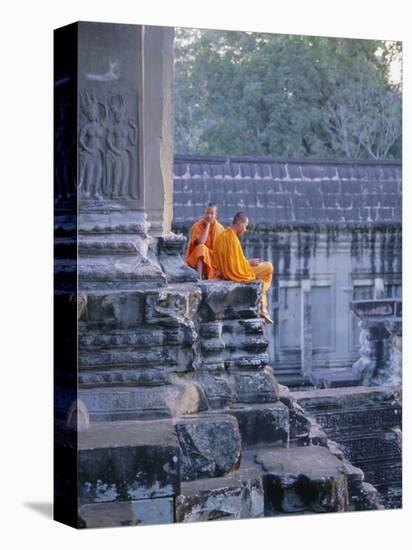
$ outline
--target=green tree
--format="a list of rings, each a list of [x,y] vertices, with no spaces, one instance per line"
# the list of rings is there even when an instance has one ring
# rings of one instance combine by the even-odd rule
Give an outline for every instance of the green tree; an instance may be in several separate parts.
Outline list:
[[[283,156],[392,158],[400,156],[400,89],[390,85],[388,78],[390,64],[400,52],[399,44],[372,40],[358,40],[242,32],[176,29],[175,104],[176,151],[180,153],[192,152],[214,154],[247,154]],[[364,131],[359,135],[360,120],[371,135]],[[341,119],[350,120],[340,133]],[[346,112],[339,108],[342,104],[346,106]]]

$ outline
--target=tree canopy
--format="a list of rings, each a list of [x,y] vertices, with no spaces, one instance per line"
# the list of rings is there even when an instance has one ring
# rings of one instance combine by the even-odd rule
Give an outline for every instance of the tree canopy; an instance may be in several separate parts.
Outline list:
[[[190,29],[176,29],[175,54],[175,149],[177,153],[193,153],[231,155],[260,155],[323,158],[354,158],[399,159],[401,155],[401,85],[390,80],[391,63],[401,57],[401,44],[397,42],[226,31]]]

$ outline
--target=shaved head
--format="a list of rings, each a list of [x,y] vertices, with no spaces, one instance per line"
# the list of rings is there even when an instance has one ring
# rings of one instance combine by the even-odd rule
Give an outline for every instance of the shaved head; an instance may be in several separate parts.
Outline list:
[[[233,219],[232,226],[232,228],[238,236],[242,236],[246,233],[249,222],[248,216],[244,212],[240,211],[240,212],[236,213]]]
[[[239,211],[241,212],[236,213],[233,219],[232,225],[236,225],[240,223],[247,223],[248,221],[248,217],[245,212]]]
[[[203,218],[206,222],[210,223],[214,223],[216,219],[217,215],[217,206],[214,202],[209,202],[206,206],[204,211]]]

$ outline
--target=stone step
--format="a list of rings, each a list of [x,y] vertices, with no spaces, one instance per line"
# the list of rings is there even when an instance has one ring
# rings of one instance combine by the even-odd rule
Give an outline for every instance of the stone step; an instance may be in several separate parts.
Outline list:
[[[192,414],[208,409],[204,394],[197,384],[180,380],[176,384],[158,386],[149,386],[133,387],[119,386],[95,388],[80,388],[76,397],[83,402],[88,412],[91,422],[97,422],[131,420],[152,420],[162,418],[168,418],[185,414]],[[69,389],[57,388],[55,395],[55,416],[64,419],[73,399],[73,393]]]
[[[207,413],[194,416],[187,416],[174,419],[175,428],[180,447],[181,459],[181,477],[182,481],[223,476],[239,468],[242,447],[241,438],[237,421],[231,414],[213,413]]]
[[[113,235],[108,236],[102,235],[87,236],[83,235],[79,237],[78,246],[78,252],[82,255],[129,255],[134,256],[142,253],[143,245],[142,240],[139,236]]]
[[[287,406],[280,402],[257,405],[244,405],[238,404],[227,409],[227,412],[236,417],[241,435],[243,448],[247,448],[258,445],[278,444],[282,446],[286,445],[289,440],[289,411]]]
[[[265,449],[257,451],[255,461],[262,466],[264,473],[263,479],[265,496],[265,515],[330,512],[346,511],[349,507],[349,498],[347,472],[342,461],[333,455],[327,448],[318,446],[311,446],[307,447],[297,447],[286,449]]]
[[[274,366],[274,373],[279,383],[286,386],[290,388],[302,388],[310,386],[311,384],[310,380],[302,375],[300,369],[293,370],[291,369],[280,369]]]
[[[351,368],[341,368],[343,369],[330,370],[322,369],[314,370],[311,374],[311,380],[314,385],[319,388],[329,388],[350,387],[359,386],[361,381],[359,376],[353,372]]]
[[[172,421],[147,421],[145,422],[116,422],[91,424],[89,428],[78,432],[78,494],[80,505],[107,502],[135,501],[141,499],[171,497],[179,493],[180,481],[180,454],[178,442]]]
[[[90,504],[86,504],[79,507],[79,528],[95,528],[146,525],[153,525],[174,523],[174,501],[173,497],[146,499],[116,502]]]
[[[280,448],[273,445],[257,448],[249,448],[242,453],[241,468],[260,468],[264,481],[263,485],[265,493],[265,516],[295,513],[304,513],[312,511],[311,509],[293,512],[289,510],[286,512],[279,507],[275,509],[271,502],[273,495],[273,485],[270,474],[268,475],[260,457],[264,456],[266,465],[272,460],[275,469],[282,470],[284,467],[285,475],[297,479],[297,487],[304,486],[303,482],[311,477],[313,482],[318,474],[322,486],[322,477],[325,472],[321,471],[316,472],[316,463],[310,463],[314,455],[322,461],[325,455],[333,467],[332,474],[337,471],[339,476],[342,468],[346,478],[348,496],[345,510],[353,511],[382,509],[377,489],[364,481],[365,476],[362,470],[356,467],[347,460],[334,442],[327,440],[325,444],[320,447],[316,445],[310,445],[298,448],[296,446],[286,449],[287,452],[280,456],[275,454]],[[303,495],[296,497],[291,490],[286,498],[299,498],[304,501],[308,500],[314,489],[321,491],[321,486],[316,489],[316,481],[314,486],[302,489]],[[288,464],[289,456],[296,457],[297,466],[293,469],[293,459]],[[274,473],[279,477],[279,471]],[[325,450],[316,451],[321,448]],[[300,468],[303,463],[304,468]]]
[[[293,392],[293,396],[309,415],[315,418],[329,438],[336,442],[350,461],[364,472],[366,481],[378,489],[380,502],[387,508],[401,507],[402,462],[401,439],[402,412],[398,389],[391,386],[369,387],[358,386],[350,388],[333,388],[303,392]]]
[[[175,498],[175,514],[176,522],[185,523],[205,521],[264,517],[264,501],[262,477],[258,469],[247,468],[238,470],[222,477],[185,482],[181,483],[181,494]]]
[[[91,290],[123,289],[124,290],[136,288],[137,283],[144,285],[166,285],[166,278],[160,267],[154,263],[137,255],[129,256],[104,255],[106,256],[93,255],[89,256],[81,256],[81,261],[78,262],[78,278],[81,284],[80,287],[82,291]]]
[[[367,426],[373,426],[379,430],[392,427],[401,424],[401,406],[396,396],[398,391],[391,386],[369,387],[360,386],[349,388],[334,388],[296,392],[291,393],[307,413],[314,415],[325,430],[330,430],[351,431],[358,428],[363,429]]]

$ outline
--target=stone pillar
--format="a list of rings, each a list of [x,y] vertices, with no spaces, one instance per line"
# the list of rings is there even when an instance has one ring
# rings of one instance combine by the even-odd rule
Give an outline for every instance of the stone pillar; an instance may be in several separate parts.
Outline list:
[[[389,362],[389,370],[387,383],[392,385],[401,387],[402,381],[402,323],[399,319],[394,321],[386,321],[385,326],[390,335]]]
[[[144,49],[144,107],[143,122],[146,147],[144,151],[144,178],[146,187],[148,191],[145,196],[145,208],[151,228],[151,234],[156,235],[166,234],[170,232],[173,213],[173,162],[174,156],[173,133],[173,52],[174,28],[145,26],[144,31],[143,45]]]
[[[351,308],[353,312],[359,319],[360,337],[360,357],[352,367],[352,371],[359,379],[362,385],[383,385],[388,384],[401,386],[402,358],[402,304],[400,300],[376,298],[369,300],[351,301]],[[380,295],[383,293],[378,291],[376,295]]]
[[[144,26],[80,22],[74,25],[77,38],[77,161],[78,221],[79,285],[82,290],[103,289],[135,288],[136,284],[151,282],[165,285],[166,279],[155,259],[147,257],[150,243],[149,228],[145,207],[147,188],[145,180],[145,154],[150,145],[145,135],[143,114],[146,108],[144,73],[145,58],[144,45]]]
[[[173,172],[173,105],[172,101],[174,28],[86,22],[80,22],[65,28],[72,38],[76,71],[68,75],[61,55],[56,65],[56,80],[57,94],[56,119],[62,123],[57,128],[56,144],[58,181],[56,200],[65,203],[72,187],[77,201],[77,237],[79,286],[82,290],[105,289],[132,289],[141,284],[165,285],[169,280],[193,280],[192,272],[183,266],[181,256],[184,243],[170,233],[172,214]],[[73,116],[72,132],[68,136],[67,112],[78,113]],[[73,152],[68,163],[63,166],[69,144]],[[171,273],[168,279],[166,269]]]
[[[312,369],[312,321],[311,288],[311,283],[310,279],[305,279],[301,281],[301,354],[302,374],[306,376],[310,376]]]
[[[382,323],[374,322],[369,320],[361,319],[359,322],[359,348],[360,358],[356,361],[352,367],[352,372],[359,378],[361,385],[366,386],[374,385],[377,374],[378,367],[382,367],[382,363],[383,337],[387,335]]]

